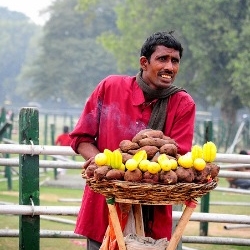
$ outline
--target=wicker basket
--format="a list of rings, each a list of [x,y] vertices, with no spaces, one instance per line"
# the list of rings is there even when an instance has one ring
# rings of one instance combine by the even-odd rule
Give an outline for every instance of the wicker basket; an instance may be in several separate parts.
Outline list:
[[[185,201],[201,197],[206,194],[217,186],[218,179],[216,178],[209,182],[204,184],[188,183],[178,183],[174,185],[151,184],[147,183],[136,183],[124,181],[108,181],[104,180],[100,181],[97,181],[93,178],[87,178],[86,181],[90,188],[94,191],[103,195],[107,197],[114,197],[117,202],[126,203],[131,203],[131,199],[133,203],[144,204],[183,204]]]

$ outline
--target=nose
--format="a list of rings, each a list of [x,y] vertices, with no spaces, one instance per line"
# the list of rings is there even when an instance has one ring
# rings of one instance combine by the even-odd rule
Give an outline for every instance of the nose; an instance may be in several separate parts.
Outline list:
[[[165,62],[164,69],[169,71],[173,71],[173,64],[171,60],[168,60]]]

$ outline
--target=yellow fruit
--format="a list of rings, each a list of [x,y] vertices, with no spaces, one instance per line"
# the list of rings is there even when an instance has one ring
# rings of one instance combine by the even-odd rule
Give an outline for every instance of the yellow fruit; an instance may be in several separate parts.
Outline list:
[[[161,160],[159,163],[161,167],[162,170],[165,171],[170,171],[172,166],[171,161],[168,159],[163,159],[165,160]]]
[[[147,158],[147,154],[145,150],[141,150],[137,152],[133,157],[133,159],[135,159],[136,160],[138,164],[143,160],[146,160]]]
[[[109,155],[109,160],[110,158],[109,164],[106,164],[112,167],[114,169],[119,169],[121,167],[122,161],[122,155],[120,151],[121,150],[115,149],[117,150],[112,151],[114,152],[110,151],[110,153],[107,149],[105,152],[107,152],[105,153]]]
[[[122,163],[119,169],[120,170],[124,170],[125,172],[125,165]]]
[[[179,157],[178,162],[179,165],[185,168],[191,168],[193,165],[193,160],[191,155],[183,155]]]
[[[161,161],[166,160],[168,160],[168,158],[166,154],[160,154],[157,159],[157,160],[160,165]]]
[[[98,153],[95,157],[94,159],[96,164],[99,166],[102,166],[106,164],[107,162],[107,156],[103,153]]]
[[[112,167],[116,169],[119,169],[121,167],[122,163],[122,156],[121,152],[117,149],[113,151],[114,162]]]
[[[142,160],[139,164],[139,168],[142,172],[146,172],[148,170],[148,166],[150,163],[150,161],[148,160],[144,160],[146,159]]]
[[[204,169],[206,165],[206,164],[205,160],[201,158],[198,158],[194,160],[193,166],[196,170],[200,171]]]
[[[107,156],[107,161],[106,165],[110,165],[109,166],[111,165],[112,151],[108,149],[104,149],[103,153]]]
[[[148,172],[152,173],[150,174],[155,174],[159,172],[160,170],[161,172],[161,168],[159,163],[155,162],[150,162],[150,164],[148,166]]]
[[[202,158],[203,151],[201,146],[197,145],[194,145],[191,150],[192,159],[194,160],[198,158]]]
[[[172,170],[176,170],[178,165],[177,160],[173,159],[171,159],[169,160],[171,164],[171,168]]]
[[[216,146],[213,142],[210,141],[206,143],[203,146],[202,151],[203,149],[203,154],[202,158],[207,162],[213,162],[215,160],[217,151],[217,147]]]
[[[134,171],[138,166],[138,164],[136,160],[132,158],[133,159],[128,159],[125,164],[126,169],[130,171]]]

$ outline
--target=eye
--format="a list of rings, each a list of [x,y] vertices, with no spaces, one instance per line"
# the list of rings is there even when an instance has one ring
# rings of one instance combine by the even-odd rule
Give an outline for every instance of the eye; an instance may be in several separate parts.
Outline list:
[[[177,64],[181,61],[179,59],[175,58],[174,58],[171,60],[173,64]]]
[[[167,58],[164,56],[163,57],[159,57],[159,61],[163,62],[166,61]]]

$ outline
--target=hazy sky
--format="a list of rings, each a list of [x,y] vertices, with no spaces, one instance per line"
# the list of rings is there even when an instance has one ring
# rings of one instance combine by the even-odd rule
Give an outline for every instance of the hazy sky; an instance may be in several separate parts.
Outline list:
[[[6,7],[10,10],[21,12],[32,19],[36,24],[38,24],[43,25],[46,20],[46,16],[39,16],[39,11],[45,8],[51,4],[54,0],[0,0],[0,6],[2,7]]]

